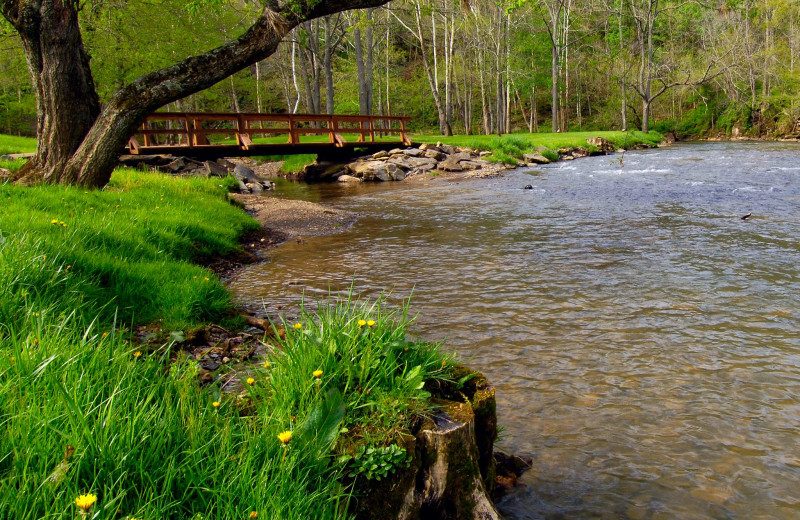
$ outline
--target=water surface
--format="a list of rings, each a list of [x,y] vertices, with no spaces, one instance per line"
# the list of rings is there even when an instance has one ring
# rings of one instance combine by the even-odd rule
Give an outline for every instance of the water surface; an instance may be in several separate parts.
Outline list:
[[[618,156],[589,158],[508,174],[498,179],[426,184],[398,183],[358,187],[320,186],[283,188],[285,194],[319,201],[363,215],[353,228],[338,235],[293,241],[270,251],[268,262],[254,266],[231,284],[240,300],[288,308],[303,296],[310,301],[353,286],[357,295],[374,296],[389,289],[396,303],[414,291],[413,310],[420,313],[414,330],[425,340],[440,340],[495,382],[504,449],[532,455],[535,467],[523,478],[528,487],[507,497],[500,506],[509,519],[712,519],[800,519],[800,263],[800,146],[793,144],[747,144],[713,143],[684,145]]]

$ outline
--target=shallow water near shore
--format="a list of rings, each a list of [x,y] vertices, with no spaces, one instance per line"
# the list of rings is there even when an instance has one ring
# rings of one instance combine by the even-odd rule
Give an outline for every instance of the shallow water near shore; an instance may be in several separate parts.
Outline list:
[[[414,329],[423,340],[439,340],[496,384],[503,449],[533,456],[534,465],[523,479],[528,486],[508,495],[499,506],[509,519],[800,519],[800,227],[800,145],[793,143],[703,143],[584,159],[506,173],[501,178],[429,184],[397,183],[355,187],[282,185],[277,194],[321,202],[362,215],[353,227],[335,235],[294,240],[268,251],[268,261],[249,267],[230,283],[239,300],[250,303],[263,301],[271,313],[280,305],[288,313],[302,297],[311,302],[353,288],[356,295],[373,297],[390,290],[389,302],[398,303],[413,291],[412,311],[420,313]]]

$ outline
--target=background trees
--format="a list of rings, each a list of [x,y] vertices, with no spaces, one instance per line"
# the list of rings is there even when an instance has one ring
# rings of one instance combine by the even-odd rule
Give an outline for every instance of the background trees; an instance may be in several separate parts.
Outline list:
[[[212,87],[168,102],[170,110],[241,110],[356,113],[394,113],[412,116],[417,130],[464,133],[642,127],[691,135],[716,131],[758,134],[790,134],[799,130],[800,104],[798,60],[800,5],[793,0],[718,0],[702,3],[668,0],[395,0],[385,6],[306,21],[292,29],[271,57],[254,63]],[[258,13],[255,5],[239,2],[186,2],[179,0],[160,0],[157,14],[145,0],[108,0],[87,5],[79,20],[100,104],[108,104],[114,91],[129,85],[140,75],[219,45],[245,30]],[[6,27],[0,35],[0,131],[31,134],[35,129],[34,87],[27,76],[20,38]]]

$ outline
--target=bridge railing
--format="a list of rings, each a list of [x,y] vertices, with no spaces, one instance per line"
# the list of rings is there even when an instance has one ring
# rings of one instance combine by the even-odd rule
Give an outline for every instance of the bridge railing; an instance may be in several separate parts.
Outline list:
[[[357,135],[357,142],[373,142],[388,135],[398,134],[398,143],[410,146],[411,142],[407,134],[406,123],[409,117],[311,114],[214,113],[161,112],[150,115],[129,142],[129,150],[133,153],[146,152],[146,148],[170,146],[194,148],[216,146],[229,146],[246,150],[254,146],[254,136],[287,136],[286,144],[302,144],[301,136],[327,134],[329,143],[341,148],[346,142],[342,134]],[[235,144],[225,141],[233,137]]]

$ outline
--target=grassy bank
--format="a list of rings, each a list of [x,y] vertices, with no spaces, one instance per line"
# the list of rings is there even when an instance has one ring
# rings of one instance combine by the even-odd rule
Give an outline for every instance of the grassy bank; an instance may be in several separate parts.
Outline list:
[[[0,519],[79,518],[76,498],[89,493],[97,501],[89,507],[88,517],[102,519],[215,519],[272,518],[344,518],[352,491],[343,475],[365,476],[373,467],[391,469],[404,463],[406,454],[388,448],[413,416],[429,408],[422,382],[445,375],[450,366],[435,345],[406,342],[407,315],[384,312],[379,305],[344,301],[303,315],[296,323],[285,324],[286,338],[275,341],[275,353],[247,369],[248,383],[242,395],[221,395],[217,386],[199,387],[197,364],[178,352],[173,342],[141,350],[130,341],[125,329],[158,320],[168,332],[226,317],[231,309],[230,297],[216,277],[194,262],[233,251],[241,234],[259,225],[225,199],[228,180],[178,178],[118,169],[107,189],[88,192],[72,187],[0,185],[0,427]]]
[[[31,153],[36,151],[37,145],[36,139],[32,138],[6,135],[0,134],[0,156],[15,153]],[[22,159],[11,160],[7,159],[0,159],[0,168],[16,171],[24,165],[26,161]]]
[[[656,132],[645,133],[638,131],[625,132],[619,131],[596,131],[594,132],[533,133],[508,134],[500,136],[493,135],[449,136],[424,135],[414,136],[414,142],[421,142],[432,143],[440,142],[451,145],[465,147],[493,152],[489,159],[500,162],[515,164],[522,159],[523,154],[537,152],[542,147],[554,152],[562,148],[578,148],[591,149],[586,140],[592,137],[602,137],[613,143],[619,148],[628,148],[640,145],[656,145],[663,140],[663,136]],[[555,158],[551,152],[549,158]]]

